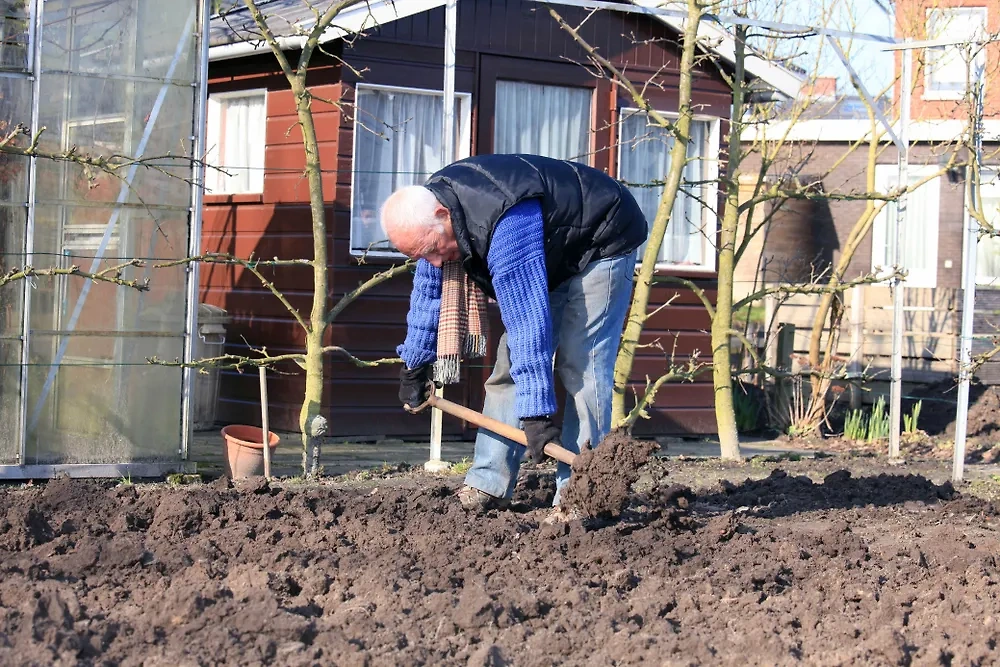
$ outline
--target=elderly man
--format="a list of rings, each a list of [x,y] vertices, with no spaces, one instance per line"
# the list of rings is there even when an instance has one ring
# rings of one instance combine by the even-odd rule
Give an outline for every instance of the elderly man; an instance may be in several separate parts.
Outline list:
[[[400,188],[389,197],[381,212],[382,225],[393,245],[411,258],[418,258],[405,340],[396,350],[406,365],[401,374],[400,401],[413,407],[425,401],[430,368],[436,358],[442,291],[442,266],[459,260],[469,280],[498,303],[504,327],[493,372],[486,383],[484,414],[525,430],[530,458],[540,463],[545,443],[557,442],[574,452],[586,441],[596,445],[610,430],[613,369],[631,290],[637,248],[645,242],[649,227],[639,207],[626,188],[602,172],[577,163],[529,155],[482,155],[458,161],[433,174],[425,185]],[[506,505],[513,493],[524,448],[482,429],[476,440],[474,460],[458,498],[466,508],[481,511]],[[561,430],[553,421],[557,412],[552,359],[568,396]],[[560,491],[571,476],[569,466],[559,463],[552,521],[572,518],[559,510]]]

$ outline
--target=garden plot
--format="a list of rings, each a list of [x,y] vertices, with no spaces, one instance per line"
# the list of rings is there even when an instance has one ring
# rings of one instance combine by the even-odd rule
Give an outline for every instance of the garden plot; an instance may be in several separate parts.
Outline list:
[[[69,480],[3,488],[0,533],[0,662],[7,664],[232,665],[247,664],[428,665],[849,664],[982,664],[991,661],[999,634],[1000,518],[992,504],[866,459],[829,459],[744,465],[655,459],[642,470],[625,514],[616,522],[541,526],[553,493],[550,474],[526,469],[513,510],[470,518],[453,497],[461,478],[408,474],[387,478],[305,485],[253,483],[235,488],[226,480],[180,487]]]

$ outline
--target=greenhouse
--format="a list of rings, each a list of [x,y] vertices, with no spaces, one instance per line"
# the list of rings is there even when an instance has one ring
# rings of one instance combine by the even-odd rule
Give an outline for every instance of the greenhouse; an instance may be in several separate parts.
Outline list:
[[[146,359],[189,359],[196,322],[196,280],[188,265],[158,266],[197,252],[201,200],[198,165],[190,156],[201,154],[204,67],[202,3],[192,0],[5,0],[0,3],[0,135],[34,156],[0,153],[0,249],[3,274],[27,265],[37,270],[76,267],[89,274],[128,264],[108,273],[149,287],[143,290],[69,275],[35,276],[0,286],[0,477],[33,477],[67,473],[93,476],[165,471],[184,467],[190,427],[192,373],[176,367],[151,366]]]

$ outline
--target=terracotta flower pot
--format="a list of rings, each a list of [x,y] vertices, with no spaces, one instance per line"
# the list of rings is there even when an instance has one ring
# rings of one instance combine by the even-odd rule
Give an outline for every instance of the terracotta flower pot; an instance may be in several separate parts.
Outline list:
[[[224,438],[225,468],[226,475],[233,479],[237,479],[263,475],[264,466],[262,437],[263,433],[262,428],[246,425],[230,425],[223,428],[221,432]],[[269,444],[272,457],[275,449],[280,441],[279,436],[273,432],[269,432]]]

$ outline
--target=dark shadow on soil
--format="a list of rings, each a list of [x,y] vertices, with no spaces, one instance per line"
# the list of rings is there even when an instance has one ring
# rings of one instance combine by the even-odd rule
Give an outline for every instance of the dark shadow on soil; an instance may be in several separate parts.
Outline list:
[[[825,510],[840,510],[870,506],[883,507],[913,502],[935,504],[943,500],[951,500],[957,495],[950,482],[938,485],[919,475],[898,475],[880,474],[876,476],[855,478],[845,469],[827,475],[822,484],[815,483],[806,475],[792,476],[777,468],[767,478],[760,480],[748,480],[738,485],[724,480],[720,483],[721,489],[715,493],[699,495],[698,501],[704,505],[731,510],[747,507],[750,514],[765,518],[787,517],[798,513]]]

